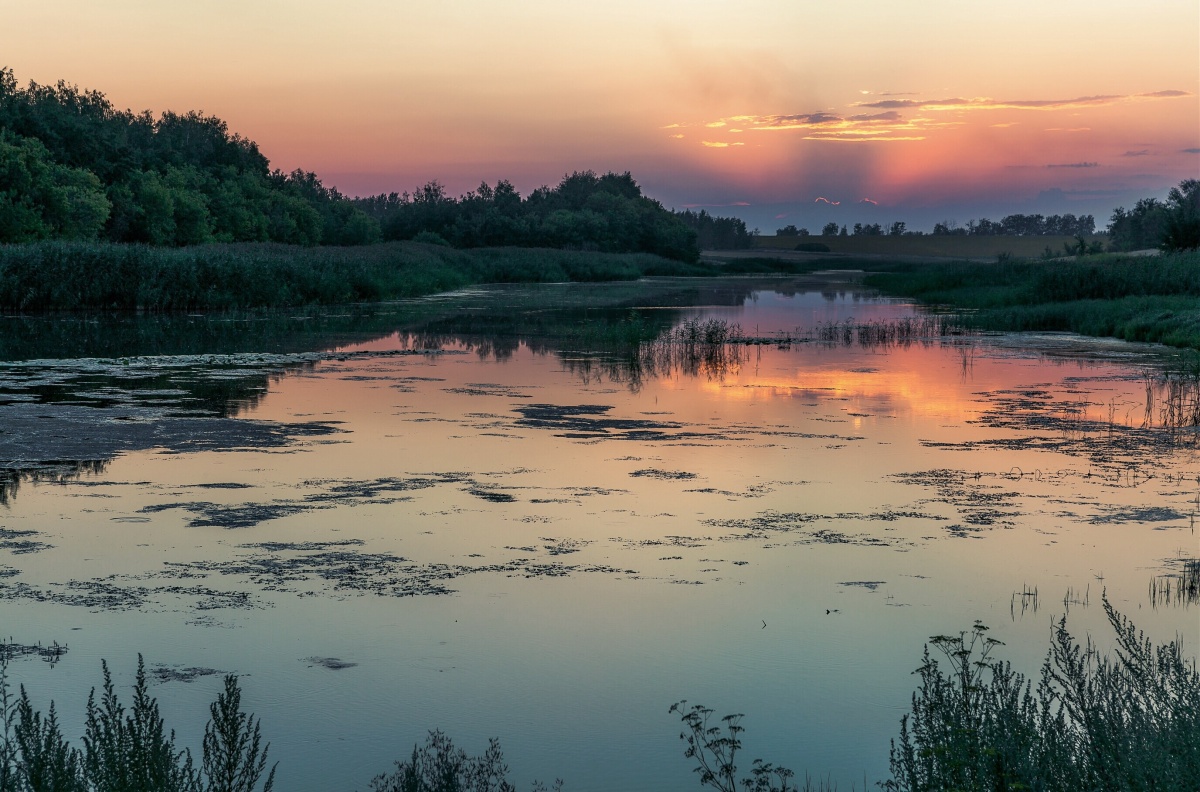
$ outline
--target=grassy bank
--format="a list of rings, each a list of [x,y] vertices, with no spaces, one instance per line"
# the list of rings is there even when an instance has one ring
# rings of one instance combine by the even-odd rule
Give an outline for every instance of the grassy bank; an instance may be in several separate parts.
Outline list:
[[[1092,336],[1105,336],[1132,341],[1158,342],[1174,346],[1200,349],[1200,252],[1194,251],[1151,257],[1111,255],[1066,260],[993,263],[900,264],[866,276],[866,284],[884,292],[969,313],[968,321],[983,329],[1021,331],[1069,331]]]
[[[466,251],[405,241],[358,247],[303,247],[273,244],[238,244],[167,248],[109,243],[43,242],[0,246],[0,311],[84,310],[137,310],[160,311],[219,310],[375,301],[418,296],[480,283],[631,280],[648,275],[712,275],[712,267],[684,263],[647,254],[619,254],[528,248],[483,248]]]

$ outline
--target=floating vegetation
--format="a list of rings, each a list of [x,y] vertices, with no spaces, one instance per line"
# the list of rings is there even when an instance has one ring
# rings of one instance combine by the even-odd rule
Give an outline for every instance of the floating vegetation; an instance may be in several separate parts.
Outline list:
[[[52,665],[60,661],[67,653],[69,649],[68,645],[54,641],[47,645],[39,643],[31,645],[16,643],[11,638],[7,640],[0,639],[0,664],[24,657],[36,657]]]
[[[614,439],[638,441],[660,441],[702,437],[711,439],[715,435],[691,431],[683,431],[684,424],[676,422],[631,418],[608,418],[608,413],[614,408],[610,405],[572,405],[530,404],[513,408],[523,417],[516,421],[518,426],[550,430],[560,437],[575,439]]]
[[[690,480],[698,477],[695,473],[683,471],[672,471],[650,468],[646,468],[630,472],[628,476],[640,478],[650,478],[658,480]]]
[[[576,553],[591,543],[587,541],[564,538],[559,539],[548,537],[541,537],[542,541],[547,543],[544,547],[548,554],[552,556],[564,555]]]
[[[202,667],[183,667],[174,665],[158,664],[150,669],[149,674],[158,684],[173,682],[191,683],[197,679],[210,676],[223,675],[224,672],[215,669]]]
[[[168,510],[179,509],[185,510],[197,515],[188,523],[188,527],[218,527],[228,529],[237,529],[253,527],[262,522],[299,513],[306,509],[305,505],[287,503],[245,504],[234,506],[204,502],[184,502],[149,505],[138,511],[144,514],[153,514]]]
[[[315,657],[304,658],[300,661],[306,663],[311,667],[321,667],[329,670],[338,671],[355,667],[359,664],[355,662],[345,661],[335,657]]]
[[[530,578],[543,577],[560,577],[584,573],[635,575],[636,571],[597,564],[568,565],[557,562],[543,562],[528,558],[518,558],[502,563],[476,565],[436,563],[421,563],[389,553],[368,553],[344,549],[322,549],[311,552],[284,555],[288,551],[248,556],[228,561],[167,562],[167,575],[183,575],[199,572],[241,577],[267,591],[312,594],[315,586],[330,594],[353,595],[371,594],[395,597],[453,594],[452,582],[467,575],[487,573]],[[569,540],[547,540],[549,544],[545,548],[550,556],[573,552],[583,545]],[[512,548],[521,552],[535,552],[537,548]]]
[[[487,383],[468,383],[467,385],[460,387],[443,388],[444,392],[462,395],[523,399],[531,398],[530,394],[523,392],[529,388],[525,386],[515,386]]]
[[[902,518],[945,519],[919,512],[844,513],[833,515],[825,515],[806,513],[765,511],[751,518],[706,519],[701,522],[709,526],[733,530],[737,532],[722,538],[731,540],[764,539],[779,533],[798,535],[800,543],[839,544],[849,544],[861,546],[892,547],[906,546],[908,542],[892,537],[881,537],[863,533],[850,534],[826,528],[813,527],[814,523],[831,520],[875,520],[892,521]]]
[[[508,493],[493,489],[478,487],[472,487],[466,490],[466,491],[473,496],[489,502],[498,503],[509,503],[517,501],[516,497]]]
[[[886,585],[886,581],[844,581],[837,584],[844,587],[857,587],[866,589],[870,591],[875,591],[881,586]]]
[[[892,474],[891,478],[903,483],[933,488],[937,491],[937,497],[926,502],[952,505],[958,512],[964,524],[953,524],[946,529],[954,536],[964,536],[981,528],[1013,524],[1013,519],[1022,514],[1014,509],[1014,501],[1020,494],[998,485],[983,482],[983,474],[969,475],[962,471],[946,469],[931,470]]]
[[[266,503],[221,504],[204,501],[174,501],[148,505],[138,510],[142,514],[154,514],[179,509],[192,513],[194,517],[186,524],[190,527],[218,527],[228,529],[241,529],[253,527],[261,523],[315,510],[339,507],[394,503],[411,500],[409,493],[449,484],[466,485],[465,492],[489,502],[504,503],[515,502],[516,496],[498,490],[491,485],[477,482],[469,473],[447,472],[406,477],[387,477],[365,481],[339,480],[305,481],[304,485],[318,490],[298,499],[285,500],[279,499]]]
[[[14,554],[24,554],[38,552],[52,547],[52,545],[26,537],[39,535],[37,531],[31,530],[19,530],[0,527],[0,549],[9,551]]]
[[[1159,523],[1180,520],[1186,520],[1190,516],[1170,507],[1148,506],[1144,507],[1109,507],[1102,514],[1092,517],[1089,522],[1095,524],[1150,523]]]

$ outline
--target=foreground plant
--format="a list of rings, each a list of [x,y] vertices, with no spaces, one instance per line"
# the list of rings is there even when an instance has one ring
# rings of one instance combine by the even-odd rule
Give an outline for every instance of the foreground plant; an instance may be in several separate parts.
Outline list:
[[[1068,633],[1065,617],[1059,621],[1037,687],[1006,663],[991,660],[991,651],[1002,643],[987,636],[987,628],[978,622],[969,633],[931,638],[931,643],[945,656],[951,668],[944,671],[926,646],[919,690],[913,695],[912,712],[902,718],[899,741],[892,744],[890,759],[892,778],[882,786],[896,792],[955,789],[1072,791],[1090,789],[1119,790],[1177,790],[1200,788],[1200,679],[1195,662],[1185,658],[1179,639],[1157,648],[1104,598],[1103,607],[1118,640],[1115,655],[1102,656],[1090,639],[1082,646]]]
[[[492,738],[484,754],[478,757],[469,756],[463,749],[455,746],[450,738],[439,730],[429,731],[424,747],[414,745],[410,760],[396,762],[396,769],[393,773],[376,776],[371,783],[372,792],[516,792],[516,787],[507,780],[508,767],[504,762],[499,740]],[[545,792],[545,786],[535,781],[533,788],[534,792]],[[563,783],[559,779],[551,789],[560,792]]]
[[[670,707],[670,712],[679,714],[686,729],[679,736],[687,747],[683,754],[697,763],[693,770],[697,773],[703,786],[710,786],[722,792],[786,792],[824,792],[831,787],[820,781],[815,785],[807,777],[802,788],[793,783],[794,771],[757,759],[753,760],[749,776],[738,780],[737,755],[743,746],[739,736],[745,729],[740,724],[744,714],[723,715],[718,726],[710,721],[715,710],[699,705],[687,706],[687,701],[680,701]]]
[[[212,719],[205,730],[201,770],[196,770],[190,751],[176,748],[174,731],[166,731],[156,700],[150,695],[143,660],[139,657],[131,707],[127,711],[116,694],[107,663],[102,663],[104,681],[98,701],[94,689],[88,699],[86,729],[82,750],[71,747],[62,736],[53,702],[46,717],[34,709],[22,685],[19,700],[12,699],[5,675],[7,657],[0,654],[0,726],[3,730],[3,744],[0,748],[0,792],[248,792],[255,792],[266,768],[268,746],[262,746],[259,720],[241,711],[240,689],[235,675],[226,676],[224,690],[211,706]],[[273,766],[261,787],[262,792],[272,791],[275,771]]]

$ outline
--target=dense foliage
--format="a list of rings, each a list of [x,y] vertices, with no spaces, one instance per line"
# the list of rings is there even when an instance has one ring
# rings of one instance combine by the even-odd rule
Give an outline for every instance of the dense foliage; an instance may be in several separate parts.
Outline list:
[[[462,248],[511,246],[540,247],[607,252],[647,252],[686,262],[698,259],[697,235],[685,220],[643,194],[640,187],[628,172],[622,174],[585,171],[566,175],[555,188],[540,187],[523,198],[509,181],[500,181],[493,187],[486,183],[456,199],[447,194],[440,182],[431,182],[412,193],[391,193],[353,200],[354,206],[379,223],[384,239],[440,242]]]
[[[1139,200],[1131,211],[1119,206],[1113,213],[1109,230],[1112,250],[1128,251],[1160,247],[1168,252],[1200,248],[1200,180],[1189,179],[1172,189],[1164,202],[1151,198]]]
[[[911,713],[902,719],[900,737],[891,750],[892,779],[883,787],[894,792],[928,792],[951,789],[1036,789],[1051,792],[1096,789],[1113,790],[1194,789],[1200,781],[1200,681],[1194,661],[1185,659],[1178,639],[1164,646],[1155,646],[1104,599],[1104,608],[1116,636],[1117,652],[1104,657],[1090,640],[1083,647],[1073,639],[1060,619],[1037,686],[1007,664],[991,658],[991,650],[1001,643],[988,637],[984,625],[955,636],[936,636],[930,640],[950,664],[945,670],[926,648]]]
[[[1095,233],[1095,220],[1093,215],[1076,216],[1069,214],[1045,216],[1038,214],[1012,214],[997,222],[986,218],[968,221],[965,227],[958,227],[951,223],[937,223],[933,230],[933,235],[965,235],[988,236],[1006,235],[1023,236],[1087,236]]]
[[[351,200],[310,172],[274,170],[254,142],[230,131],[223,120],[197,112],[152,114],[118,110],[102,93],[67,84],[19,86],[11,69],[0,69],[0,244],[52,239],[143,243],[158,246],[183,246],[217,242],[275,242],[296,245],[361,245],[386,240],[417,240],[465,248],[517,246],[608,252],[645,252],[687,262],[698,259],[697,236],[706,246],[747,247],[750,240],[742,221],[674,213],[644,195],[630,174],[575,172],[553,188],[541,187],[523,198],[507,180],[452,198],[436,180],[415,191]]]
[[[24,242],[45,239],[100,240],[168,245],[188,245],[212,242],[272,241],[299,245],[368,243],[379,239],[378,226],[334,189],[323,186],[314,174],[298,170],[288,174],[271,169],[255,143],[229,131],[223,120],[196,112],[152,114],[117,110],[103,94],[66,84],[18,86],[11,69],[0,69],[0,242]]]
[[[715,216],[702,209],[698,212],[686,210],[676,215],[696,232],[699,248],[707,250],[720,250],[743,249],[752,247],[755,233],[748,231],[745,222],[736,218]]]

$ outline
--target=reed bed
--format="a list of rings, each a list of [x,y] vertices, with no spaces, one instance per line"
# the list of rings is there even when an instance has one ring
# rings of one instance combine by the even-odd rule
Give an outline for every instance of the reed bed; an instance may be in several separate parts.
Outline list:
[[[0,245],[0,310],[16,312],[98,310],[167,312],[201,310],[226,310],[377,301],[420,296],[481,283],[595,281],[632,280],[651,275],[716,275],[712,267],[675,261],[648,254],[619,254],[534,248],[481,248],[468,251],[412,242],[395,242],[359,247],[302,247],[277,244],[218,244],[176,248],[111,243],[41,242],[17,245]]]
[[[1154,576],[1149,586],[1149,596],[1152,607],[1167,606],[1188,606],[1200,603],[1200,558],[1185,558],[1178,561],[1178,569],[1168,575]]]
[[[967,335],[971,332],[960,316],[949,314],[925,314],[897,319],[856,322],[851,319],[840,322],[822,323],[810,334],[813,339],[825,344],[849,346],[854,345],[870,348],[893,346],[907,346],[914,343],[931,343],[953,337]]]

